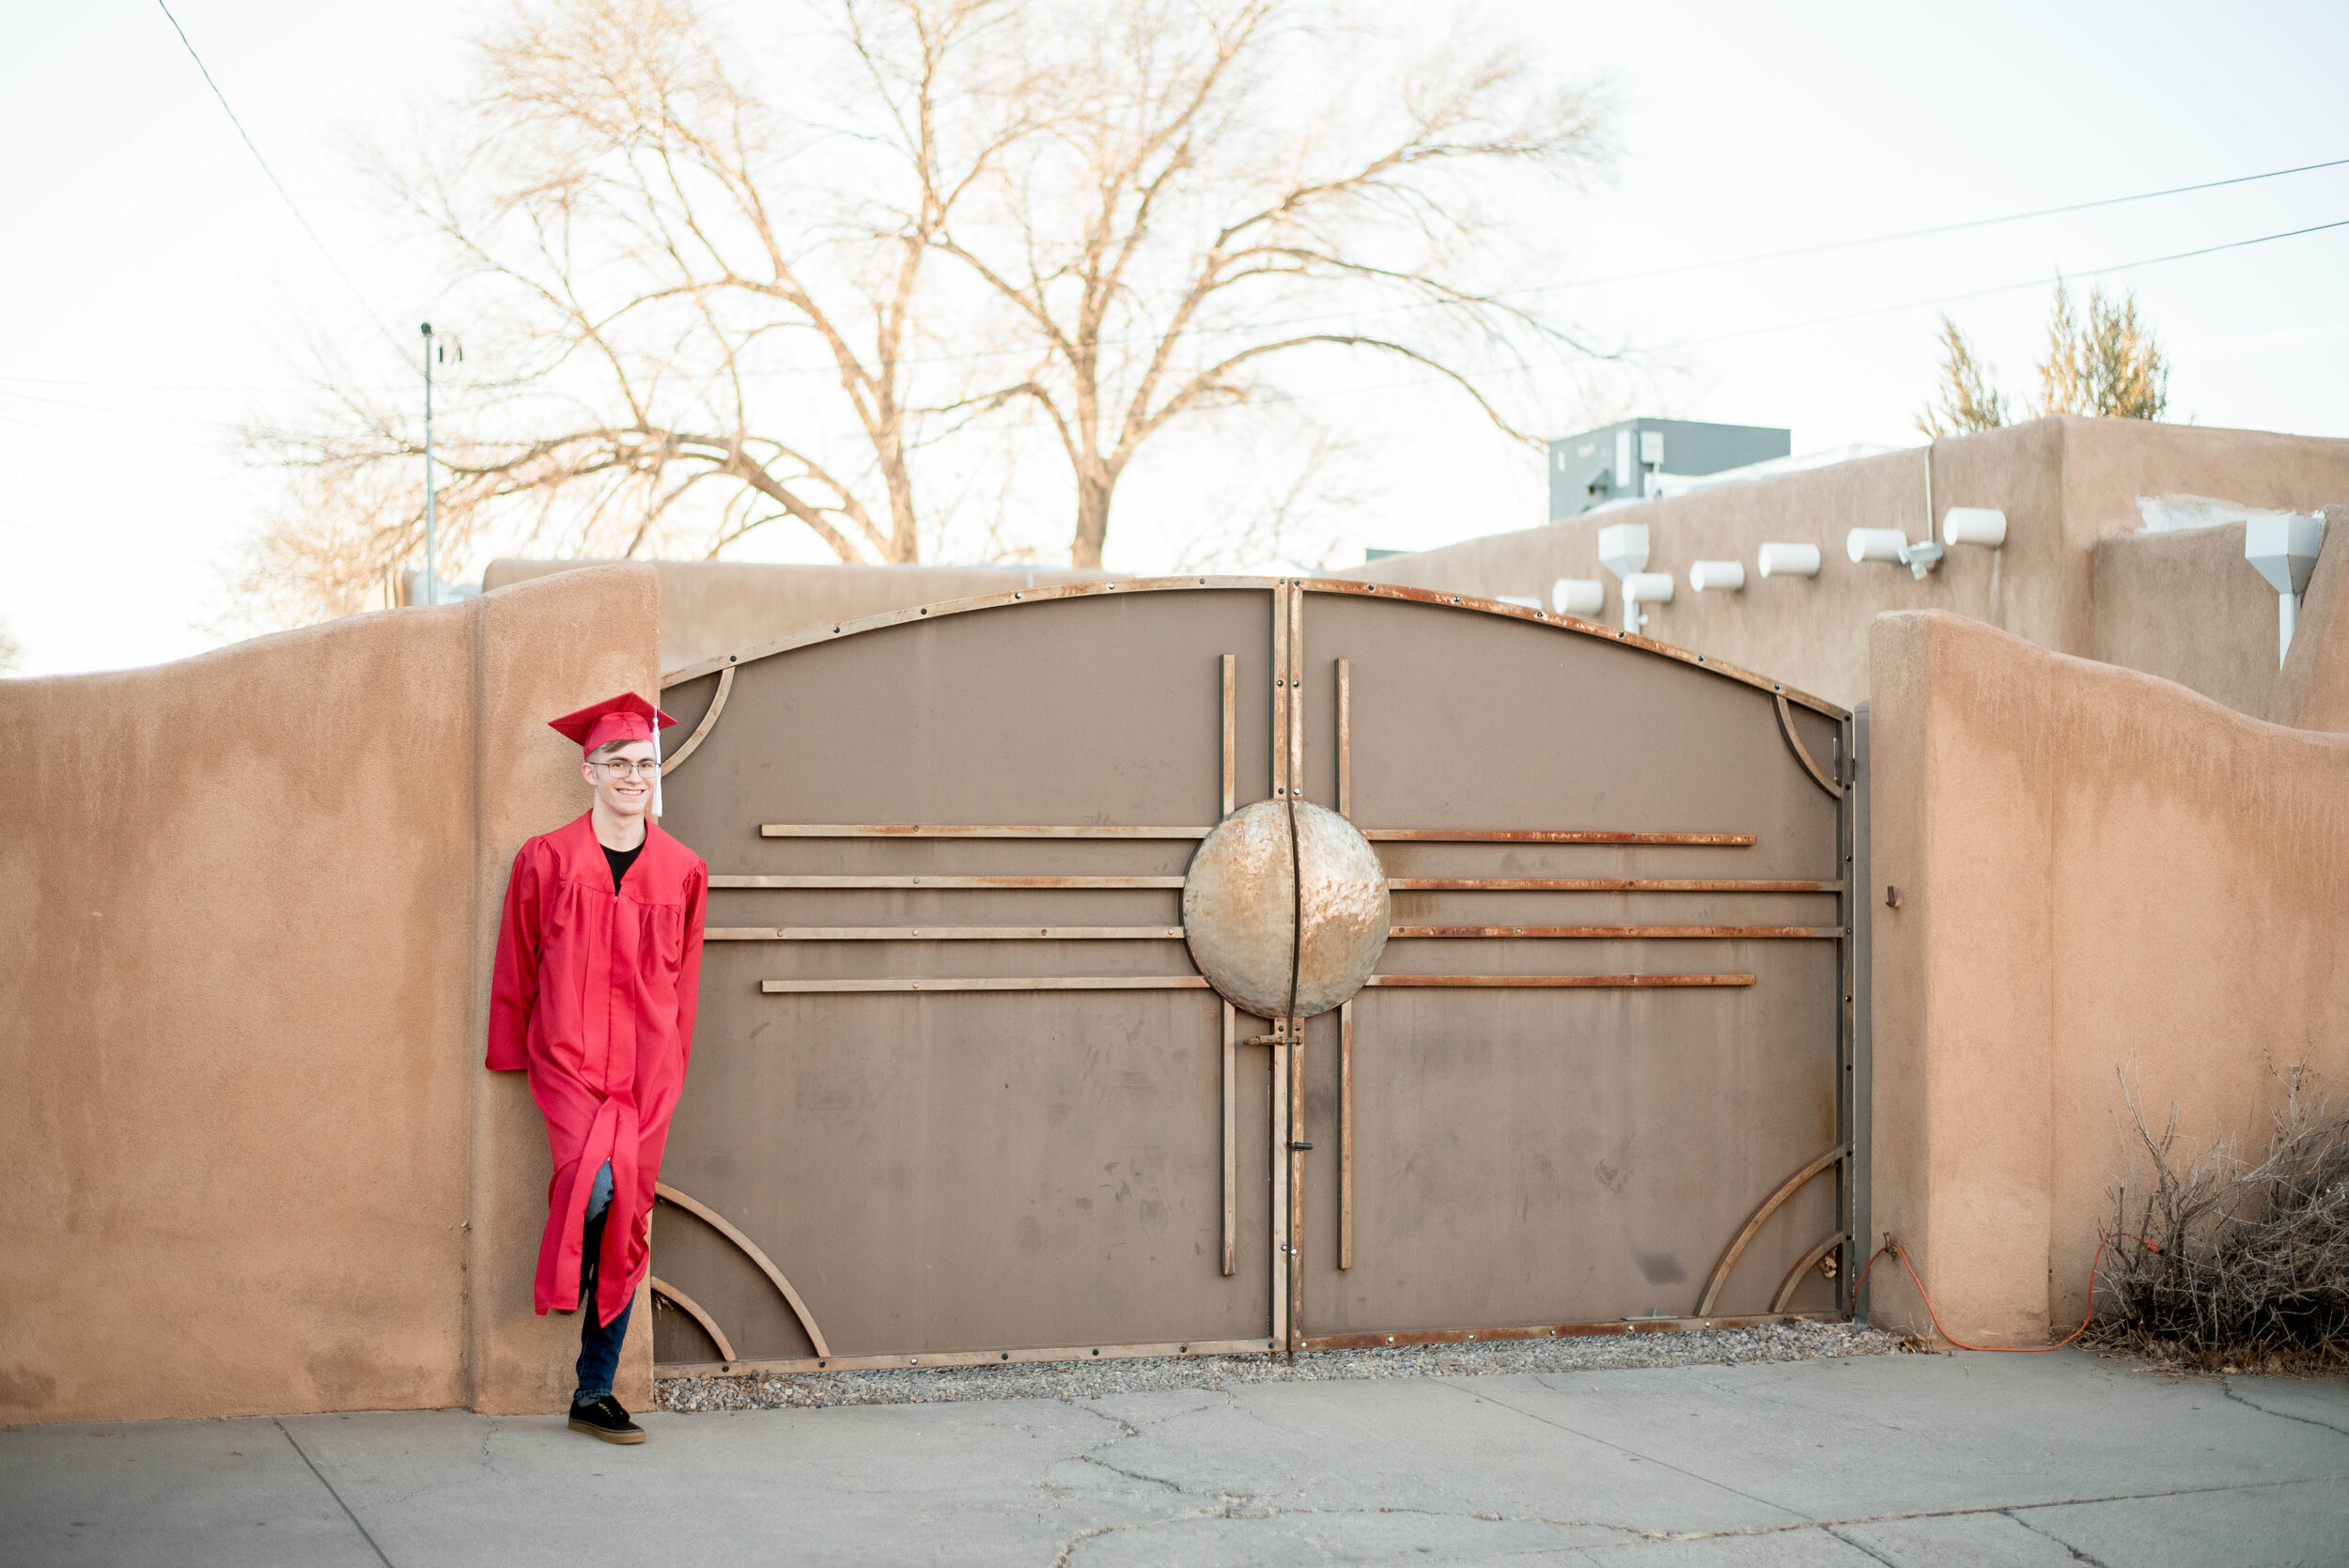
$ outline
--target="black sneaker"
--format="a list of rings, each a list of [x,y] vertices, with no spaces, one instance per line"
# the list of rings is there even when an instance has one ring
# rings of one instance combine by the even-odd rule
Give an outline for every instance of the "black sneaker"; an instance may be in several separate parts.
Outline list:
[[[573,1403],[569,1414],[569,1427],[614,1444],[642,1444],[646,1439],[646,1433],[612,1395],[606,1395],[588,1404]]]

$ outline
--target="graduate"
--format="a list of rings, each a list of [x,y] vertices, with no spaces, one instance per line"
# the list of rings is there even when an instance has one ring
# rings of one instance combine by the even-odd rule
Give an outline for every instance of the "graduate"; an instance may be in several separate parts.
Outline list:
[[[549,722],[583,750],[583,777],[595,792],[591,810],[560,830],[530,839],[517,854],[504,906],[490,1012],[487,1065],[492,1071],[525,1071],[545,1122],[554,1168],[534,1291],[536,1311],[581,1313],[581,1347],[569,1426],[612,1443],[641,1444],[646,1434],[613,1396],[614,1378],[637,1287],[649,1272],[648,1223],[670,1118],[687,1072],[697,994],[708,872],[702,859],[660,829],[660,727],[676,722],[631,691]]]

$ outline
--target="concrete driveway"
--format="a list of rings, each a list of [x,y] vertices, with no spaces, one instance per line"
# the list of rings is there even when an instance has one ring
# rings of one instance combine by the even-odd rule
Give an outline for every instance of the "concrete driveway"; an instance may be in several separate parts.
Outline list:
[[[496,1420],[440,1411],[0,1431],[0,1561],[11,1564],[299,1564],[305,1568],[492,1564],[764,1563],[1109,1565],[1509,1563],[1736,1568],[1761,1564],[2349,1564],[2349,1382],[2169,1377],[2068,1351],[2047,1356],[1895,1356],[1777,1365],[1285,1384],[1120,1396],[646,1417],[649,1444],[619,1450],[568,1432],[558,1419]]]

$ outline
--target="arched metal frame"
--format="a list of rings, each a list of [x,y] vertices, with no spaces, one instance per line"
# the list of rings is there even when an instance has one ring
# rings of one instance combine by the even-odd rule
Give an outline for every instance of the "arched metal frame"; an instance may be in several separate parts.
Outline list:
[[[1089,582],[1031,588],[872,615],[696,662],[664,675],[663,690],[717,674],[717,692],[685,742],[668,760],[672,770],[691,758],[717,727],[741,667],[779,654],[911,623],[1018,605],[1121,595],[1240,590],[1271,591],[1276,602],[1275,659],[1279,669],[1301,676],[1302,650],[1297,617],[1304,594],[1325,594],[1423,604],[1543,626],[1567,635],[1621,644],[1769,694],[1783,740],[1811,781],[1841,803],[1845,794],[1842,753],[1829,769],[1821,768],[1796,728],[1791,708],[1800,706],[1846,727],[1851,716],[1837,706],[1732,664],[1603,625],[1527,607],[1413,588],[1321,579],[1183,577]],[[1789,891],[1836,891],[1845,912],[1837,927],[1687,926],[1397,927],[1412,937],[1662,938],[1667,937],[1833,938],[1843,945],[1843,1036],[1846,1053],[1850,1037],[1852,893],[1847,875],[1831,882],[1774,884]],[[1808,1272],[1848,1238],[1841,1231],[1812,1250],[1787,1276],[1762,1317],[1717,1318],[1712,1312],[1738,1258],[1772,1214],[1828,1164],[1843,1163],[1842,1212],[1849,1213],[1851,1178],[1848,1142],[1815,1161],[1766,1200],[1719,1260],[1690,1319],[1623,1320],[1631,1327],[1766,1321],[1781,1314]],[[982,1364],[1000,1359],[1076,1358],[1105,1354],[1190,1354],[1192,1346],[1140,1345],[1009,1352],[952,1352],[916,1357],[832,1358],[804,1303],[763,1251],[713,1211],[665,1188],[661,1194],[711,1223],[755,1261],[786,1297],[824,1365]],[[938,929],[775,928],[725,934],[773,940],[1093,939],[1178,935],[1180,928],[1023,927]],[[1291,1149],[1302,1148],[1302,1089],[1289,1081],[1301,1065],[1302,1048],[1291,1053],[1284,1037],[1235,1042],[1232,1007],[1224,1005],[1225,1153],[1223,1273],[1232,1273],[1232,1060],[1234,1044],[1266,1043],[1274,1045],[1275,1125],[1288,1134]],[[1353,1262],[1351,1068],[1354,1004],[1349,1001],[1341,1010],[1340,1180],[1345,1192],[1337,1257],[1342,1269]],[[1295,1249],[1289,1249],[1289,1290],[1276,1293],[1272,1346],[1293,1349],[1379,1343],[1379,1336],[1337,1336],[1308,1343],[1302,1336],[1297,1302]],[[1275,773],[1302,777],[1301,689],[1293,703],[1285,695],[1276,701]],[[1610,1319],[1605,1323],[1550,1325],[1384,1336],[1387,1343],[1622,1330]],[[1350,683],[1346,660],[1338,661],[1338,807],[1346,815],[1351,802]],[[1205,986],[1198,977],[1170,977],[1156,982],[908,982],[903,989],[1037,987],[1097,984]],[[1294,1154],[1276,1170],[1276,1208],[1287,1207],[1290,1233],[1302,1224],[1301,1171]],[[1572,984],[1750,984],[1751,976],[1577,976]],[[1232,655],[1224,657],[1223,809],[1233,809]],[[1371,986],[1437,983],[1528,984],[1526,977],[1413,976],[1374,976]],[[706,1312],[665,1285],[661,1292],[689,1312],[732,1362],[731,1349]],[[863,831],[953,832],[957,830],[770,827],[765,832],[836,836]],[[1066,831],[1085,833],[1111,831],[1038,829],[987,829],[992,836],[1033,837]],[[1198,837],[1205,827],[1121,831],[1152,836]],[[768,983],[770,991],[827,988],[820,982]],[[1672,884],[1653,880],[1622,882],[1626,890],[1659,891]],[[1386,831],[1371,837],[1452,837]],[[969,883],[1017,883],[1020,878],[961,878]],[[1200,1351],[1229,1351],[1242,1344],[1199,1345]],[[1848,811],[1843,859],[1849,866]],[[1848,1290],[1839,1283],[1838,1294],[1849,1311]],[[953,879],[931,877],[928,885],[943,885]]]

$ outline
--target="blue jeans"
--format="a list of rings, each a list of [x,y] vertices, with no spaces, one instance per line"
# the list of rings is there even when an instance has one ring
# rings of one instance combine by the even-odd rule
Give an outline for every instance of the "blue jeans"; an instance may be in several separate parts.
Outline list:
[[[632,1298],[608,1327],[599,1323],[596,1297],[599,1258],[614,1187],[612,1169],[608,1162],[599,1171],[588,1203],[583,1234],[580,1299],[582,1350],[576,1365],[579,1387],[574,1405],[588,1405],[612,1393],[615,1372],[632,1307]]]

